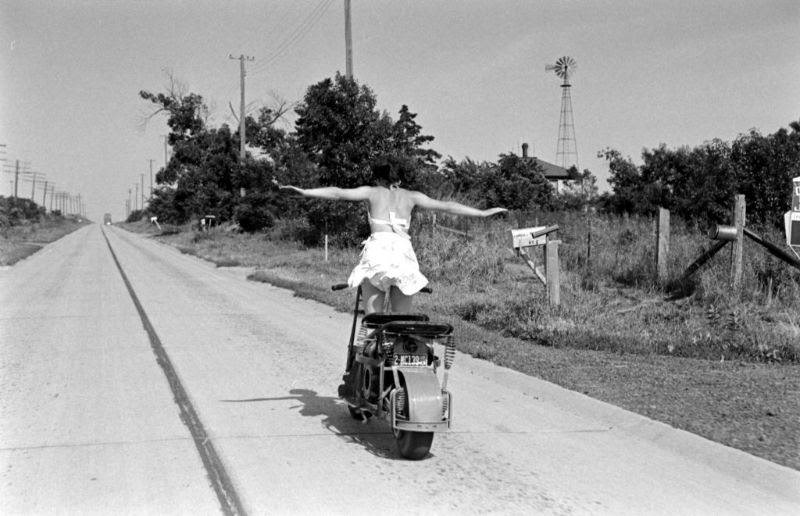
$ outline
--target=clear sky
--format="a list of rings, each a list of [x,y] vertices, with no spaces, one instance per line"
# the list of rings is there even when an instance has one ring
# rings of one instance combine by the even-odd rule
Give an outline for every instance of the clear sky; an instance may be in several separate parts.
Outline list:
[[[376,93],[380,107],[394,116],[407,103],[426,133],[434,136],[433,149],[457,159],[496,160],[500,152],[520,152],[521,142],[529,142],[533,155],[555,162],[561,92],[559,79],[544,67],[566,54],[579,63],[571,85],[579,165],[605,180],[608,167],[595,154],[609,146],[638,161],[643,148],[700,144],[715,137],[730,140],[752,128],[768,134],[800,118],[800,3],[796,0],[758,0],[434,1],[352,0],[354,75]],[[120,219],[128,193],[144,174],[148,191],[150,158],[156,170],[164,164],[164,118],[140,125],[150,106],[138,97],[138,90],[165,91],[167,68],[193,92],[203,95],[212,108],[212,124],[234,123],[227,103],[239,104],[239,63],[228,56],[246,54],[256,59],[248,63],[247,100],[254,110],[277,99],[299,102],[308,86],[345,69],[344,0],[175,1],[107,0],[82,1],[0,0],[0,145],[0,158],[26,161],[60,189],[84,196],[89,217],[99,221],[106,210]],[[0,175],[0,194],[9,195],[14,174]],[[21,183],[20,194],[30,195],[31,184]]]

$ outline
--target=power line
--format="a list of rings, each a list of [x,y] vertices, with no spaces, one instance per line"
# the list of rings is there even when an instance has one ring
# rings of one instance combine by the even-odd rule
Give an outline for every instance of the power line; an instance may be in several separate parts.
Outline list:
[[[257,74],[266,70],[269,65],[284,54],[287,49],[302,39],[322,17],[327,11],[333,0],[321,0],[308,16],[280,43],[277,46],[273,52],[266,57],[262,64],[252,70],[252,74]]]

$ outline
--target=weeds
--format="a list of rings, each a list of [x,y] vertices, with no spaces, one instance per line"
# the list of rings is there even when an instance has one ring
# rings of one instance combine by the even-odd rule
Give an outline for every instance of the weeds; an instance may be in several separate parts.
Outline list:
[[[744,276],[740,296],[733,296],[729,287],[729,252],[725,248],[690,278],[681,278],[685,269],[709,244],[709,238],[673,219],[667,281],[661,284],[655,276],[655,220],[643,217],[615,217],[568,212],[516,214],[511,218],[486,221],[469,220],[469,225],[446,221],[458,230],[467,230],[469,237],[438,229],[424,218],[412,238],[422,270],[431,281],[438,294],[416,301],[422,309],[475,324],[503,335],[553,347],[726,360],[737,359],[772,362],[799,362],[800,275],[768,255],[752,242],[745,243]],[[357,260],[360,249],[331,249],[326,263],[321,248],[309,248],[285,239],[304,228],[299,221],[282,221],[265,234],[233,234],[224,228],[165,236],[183,251],[198,255],[224,266],[244,264],[277,271],[296,279],[319,274],[319,288],[344,280]],[[545,291],[528,267],[510,250],[510,228],[530,224],[559,225],[562,307],[548,307]],[[779,237],[762,229],[761,233],[776,242]],[[542,264],[541,250],[533,251],[535,260]]]

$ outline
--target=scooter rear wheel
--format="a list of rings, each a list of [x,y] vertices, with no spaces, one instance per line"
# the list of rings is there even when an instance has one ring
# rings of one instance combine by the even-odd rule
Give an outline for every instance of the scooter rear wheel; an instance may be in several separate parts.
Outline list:
[[[395,430],[394,434],[398,449],[401,456],[407,459],[414,460],[420,460],[427,456],[431,447],[434,435],[434,432],[416,432],[400,430]]]

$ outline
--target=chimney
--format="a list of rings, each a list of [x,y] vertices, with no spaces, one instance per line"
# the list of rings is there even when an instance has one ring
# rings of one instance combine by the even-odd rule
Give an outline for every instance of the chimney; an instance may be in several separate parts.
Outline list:
[[[528,143],[523,143],[522,146],[522,157],[524,158],[528,158]]]

